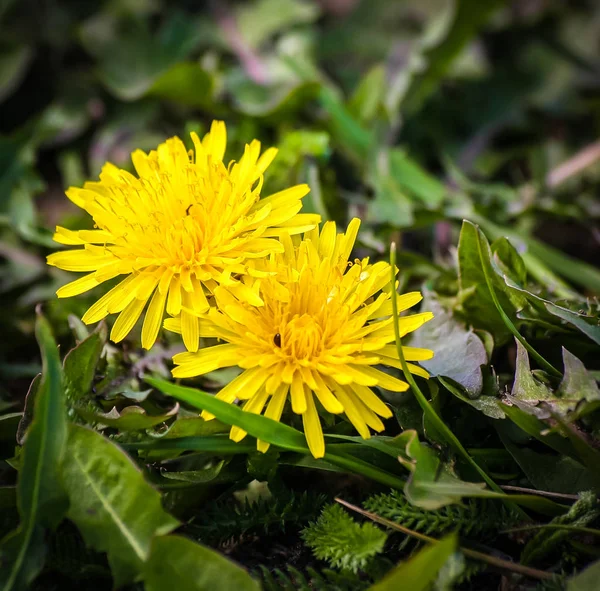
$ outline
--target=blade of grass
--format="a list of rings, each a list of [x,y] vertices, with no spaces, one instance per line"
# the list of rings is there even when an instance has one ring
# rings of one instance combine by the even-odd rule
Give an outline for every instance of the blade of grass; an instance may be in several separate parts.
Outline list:
[[[459,547],[460,551],[467,557],[483,562],[489,565],[505,571],[516,573],[535,579],[542,580],[547,580],[553,578],[554,574],[515,563],[463,547]],[[349,509],[375,522],[425,542],[434,544],[439,543],[439,540],[409,529],[401,525],[372,513],[366,511],[339,498],[334,500]]]
[[[283,449],[304,454],[310,454],[305,438],[303,433],[289,426],[260,415],[246,412],[235,405],[222,401],[207,393],[194,389],[170,383],[164,380],[153,378],[146,378],[146,382],[165,393],[200,410],[206,410],[223,422],[230,425],[238,426],[254,437]],[[360,474],[381,483],[394,488],[400,488],[404,487],[404,481],[356,458],[341,454],[326,453],[324,459],[331,464],[339,466],[353,473]]]

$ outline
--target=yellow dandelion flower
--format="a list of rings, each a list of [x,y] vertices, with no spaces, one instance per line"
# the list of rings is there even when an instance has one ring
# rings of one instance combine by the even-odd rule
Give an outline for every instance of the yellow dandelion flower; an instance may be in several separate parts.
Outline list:
[[[148,154],[138,150],[131,154],[137,176],[109,164],[103,166],[99,182],[88,182],[81,188],[69,188],[66,196],[92,216],[96,229],[75,231],[57,227],[54,239],[61,244],[79,246],[83,248],[58,252],[48,256],[48,264],[70,271],[89,273],[57,290],[58,297],[71,297],[82,293],[120,275],[128,275],[94,304],[83,316],[84,323],[95,323],[110,314],[119,313],[111,332],[111,339],[117,343],[131,331],[149,302],[142,327],[142,345],[149,349],[155,341],[166,310],[169,315],[180,316],[184,342],[189,351],[197,351],[199,339],[197,315],[209,310],[209,298],[219,284],[230,285],[242,301],[261,304],[256,295],[239,282],[239,277],[248,272],[248,261],[284,250],[278,238],[282,231],[293,234],[305,232],[319,223],[319,215],[299,214],[302,198],[310,191],[306,185],[297,185],[260,200],[264,173],[278,151],[272,147],[260,155],[261,143],[255,140],[246,146],[241,159],[226,166],[223,160],[226,147],[225,123],[215,121],[202,141],[195,133],[190,134],[195,149],[188,152],[179,137],[171,138]]]
[[[258,279],[263,306],[252,306],[225,287],[214,290],[218,306],[202,316],[201,329],[202,336],[218,338],[226,342],[195,352],[186,352],[174,356],[173,377],[184,378],[202,375],[220,368],[236,365],[245,370],[217,394],[217,398],[232,403],[237,399],[243,401],[244,410],[280,420],[289,396],[293,413],[301,415],[308,445],[314,457],[322,457],[326,451],[316,401],[326,412],[344,414],[364,439],[370,437],[370,428],[380,432],[385,428],[380,417],[387,418],[393,414],[372,389],[375,385],[398,393],[409,388],[405,382],[376,366],[401,367],[395,344],[391,294],[389,290],[390,266],[385,262],[369,263],[368,259],[347,262],[359,228],[359,220],[355,219],[350,224],[346,233],[337,235],[334,222],[325,223],[321,232],[316,229],[306,234],[302,243],[283,236],[284,252],[273,257],[270,263],[280,267],[281,274]],[[429,312],[400,317],[400,335],[412,332],[434,316]],[[431,350],[403,346],[405,358],[410,361],[426,360],[434,356]],[[403,312],[423,299],[419,292],[397,295],[398,309]],[[181,332],[179,319],[169,319],[164,323],[168,329]],[[247,433],[234,426],[229,435],[235,441],[241,440]],[[426,377],[428,372],[410,363],[410,372]],[[265,452],[269,444],[258,441],[258,449]]]

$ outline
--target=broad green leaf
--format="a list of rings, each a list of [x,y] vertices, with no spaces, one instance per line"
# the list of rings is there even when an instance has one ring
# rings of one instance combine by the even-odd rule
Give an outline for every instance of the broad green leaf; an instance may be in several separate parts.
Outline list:
[[[206,410],[223,422],[233,426],[238,426],[254,437],[282,448],[305,453],[309,451],[303,434],[289,426],[257,414],[246,412],[232,404],[224,402],[207,393],[187,387],[176,385],[163,380],[152,378],[146,378],[147,382],[164,393],[201,410]]]
[[[481,394],[483,386],[483,378],[481,366],[487,364],[487,355],[483,342],[473,331],[468,329],[451,315],[439,302],[431,292],[425,292],[422,309],[431,311],[435,317],[416,332],[411,342],[414,346],[433,350],[435,354],[433,358],[419,363],[433,376],[441,376],[448,377],[461,385],[471,398],[476,398]],[[462,352],[458,356],[457,351]]]
[[[556,451],[579,461],[577,454],[568,439],[554,432],[549,431],[549,427],[546,423],[516,406],[510,406],[507,404],[500,404],[507,417],[525,432]],[[501,429],[501,424],[496,426]]]
[[[39,313],[36,323],[36,336],[41,350],[43,365],[42,379],[35,399],[34,418],[28,429],[22,455],[22,464],[17,487],[17,499],[21,522],[17,530],[3,539],[0,548],[0,590],[7,591],[27,588],[42,568],[44,559],[43,527],[55,528],[62,519],[67,509],[67,499],[62,481],[61,464],[65,451],[67,427],[62,369],[56,343],[47,320]]]
[[[404,488],[404,492],[408,500],[414,505],[431,510],[437,509],[448,504],[459,502],[462,496],[480,493],[486,486],[482,483],[473,483],[460,481],[447,467],[442,464],[433,449],[420,443],[416,431],[405,431],[397,440],[405,441],[405,455],[397,458],[411,473],[410,477]],[[429,484],[440,484],[447,485],[444,490],[434,487],[428,487]]]
[[[483,394],[475,398],[471,398],[468,393],[458,384],[446,378],[439,377],[439,382],[451,393],[456,397],[466,403],[478,410],[487,416],[494,419],[501,419],[505,418],[505,414],[500,405],[500,399],[494,395]]]
[[[201,107],[206,108],[212,105],[213,101],[214,83],[213,77],[197,63],[191,62],[182,62],[174,65],[159,77],[155,81],[148,91],[149,95],[173,101],[189,107]]]
[[[83,399],[90,394],[95,373],[107,336],[106,326],[103,323],[98,329],[82,341],[75,347],[69,351],[65,357],[63,366],[64,370],[66,395],[71,402],[76,402]]]
[[[255,117],[263,117],[271,119],[281,118],[285,115],[289,115],[311,101],[319,94],[320,84],[312,81],[302,81],[284,82],[270,86],[258,84],[246,78],[229,77],[229,90],[232,96],[232,101],[236,109],[243,114]]]
[[[598,586],[598,582],[600,579],[600,560],[593,563],[584,570],[567,580],[566,585],[566,591],[597,591]]]
[[[468,322],[477,327],[485,329],[493,335],[496,343],[500,345],[507,341],[511,333],[497,310],[486,282],[479,251],[480,231],[475,225],[464,219],[462,226],[459,241],[458,249],[460,290],[463,295],[463,306]],[[492,280],[500,305],[506,314],[514,318],[514,310],[511,302],[504,292],[505,286],[497,275],[493,272]],[[489,269],[491,265],[491,252],[486,240],[482,237],[485,262]]]
[[[98,76],[112,93],[122,100],[131,101],[139,99],[151,89],[156,80],[174,65],[187,57],[200,40],[200,31],[193,20],[178,12],[174,12],[155,35],[150,32],[148,24],[141,21],[129,20],[118,23],[112,22],[107,14],[99,15],[97,19],[86,22],[81,31],[81,38],[87,50],[100,60]]]
[[[163,591],[167,589],[175,589],[179,591],[260,591],[260,586],[245,570],[215,551],[181,536],[171,535],[153,538],[149,557],[143,572],[145,591]]]
[[[443,538],[438,542],[422,549],[408,560],[399,564],[380,581],[369,587],[369,591],[396,591],[400,589],[410,589],[410,591],[425,591],[431,588],[443,566],[458,549],[458,540],[454,533]]]
[[[135,405],[127,406],[120,411],[115,407],[107,413],[98,412],[94,412],[86,408],[78,409],[78,414],[89,422],[96,423],[119,429],[121,431],[138,431],[147,429],[173,418],[177,413],[180,405],[176,404],[170,411],[156,415],[149,415],[144,408]]]
[[[597,488],[600,483],[600,475],[593,474],[578,462],[567,456],[557,456],[556,454],[540,453],[529,448],[517,445],[504,436],[502,440],[504,445],[524,472],[528,479],[536,489],[560,493],[575,494],[583,490],[589,490],[593,488]]]
[[[68,516],[78,527],[87,544],[99,551],[107,552],[116,587],[132,581],[141,573],[144,563],[148,558],[153,537],[168,533],[178,526],[177,520],[163,510],[159,493],[146,482],[141,472],[122,450],[100,434],[83,427],[71,425],[63,469],[65,485],[70,501]]]

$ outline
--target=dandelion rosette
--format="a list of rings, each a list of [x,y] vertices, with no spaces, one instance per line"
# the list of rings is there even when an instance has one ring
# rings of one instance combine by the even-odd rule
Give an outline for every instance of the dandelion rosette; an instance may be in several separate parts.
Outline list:
[[[289,397],[293,412],[302,416],[308,446],[314,457],[322,457],[326,450],[317,406],[330,413],[344,414],[364,439],[370,437],[370,428],[379,432],[385,429],[381,419],[391,417],[391,411],[372,389],[375,385],[398,393],[409,388],[405,382],[376,366],[401,367],[394,337],[389,263],[384,262],[370,263],[368,259],[348,261],[359,228],[359,220],[353,219],[345,234],[336,234],[336,223],[330,222],[305,234],[304,239],[282,236],[284,251],[273,256],[259,267],[272,273],[259,279],[250,278],[264,304],[255,307],[225,286],[215,289],[217,306],[201,316],[200,331],[203,337],[215,337],[225,342],[198,351],[178,354],[174,358],[173,377],[180,378],[199,376],[223,367],[238,366],[245,370],[215,395],[229,404],[241,399],[245,411],[260,414],[279,421]],[[424,312],[401,317],[398,322],[401,336],[413,331],[432,318],[432,313]],[[430,360],[434,353],[426,348],[402,347],[406,361]],[[405,311],[423,299],[419,292],[396,295],[399,311]],[[182,328],[180,319],[167,319],[165,327],[179,333]],[[247,434],[235,425],[229,434],[233,440],[239,441]],[[426,370],[409,363],[410,372],[428,378]],[[268,450],[268,443],[258,441],[258,450]],[[206,412],[202,415],[209,420],[212,416]]]
[[[142,345],[148,349],[155,342],[165,314],[180,316],[183,339],[188,350],[195,351],[199,345],[198,315],[208,311],[210,298],[219,285],[225,285],[243,303],[259,305],[263,302],[239,279],[246,273],[260,274],[259,270],[250,267],[248,262],[284,250],[278,236],[283,232],[294,235],[312,229],[319,221],[319,216],[299,213],[303,198],[309,191],[308,185],[297,185],[262,199],[260,195],[264,173],[276,154],[276,148],[267,149],[261,156],[261,144],[256,140],[247,145],[240,160],[225,166],[226,130],[224,122],[214,122],[202,141],[195,133],[190,134],[195,149],[188,152],[178,137],[169,139],[148,154],[138,150],[131,154],[137,176],[110,164],[103,166],[99,182],[88,182],[81,188],[69,188],[66,196],[92,216],[95,230],[73,231],[58,226],[54,238],[59,243],[82,248],[57,252],[48,256],[48,264],[68,271],[87,272],[84,276],[60,288],[56,294],[60,297],[71,297],[88,291],[104,282],[123,275],[128,275],[90,307],[83,317],[84,323],[95,323],[110,314],[119,314],[111,330],[111,339],[117,343],[130,332],[146,308],[142,330]]]

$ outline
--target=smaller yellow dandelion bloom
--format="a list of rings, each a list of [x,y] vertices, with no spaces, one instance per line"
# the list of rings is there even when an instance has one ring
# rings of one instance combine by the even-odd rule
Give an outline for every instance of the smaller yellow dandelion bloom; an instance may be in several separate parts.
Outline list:
[[[173,377],[184,378],[201,375],[222,367],[237,366],[245,370],[217,394],[217,398],[232,403],[237,399],[242,400],[244,410],[280,420],[287,400],[291,398],[291,410],[302,417],[307,443],[314,457],[322,457],[326,450],[316,402],[327,412],[345,415],[364,439],[370,437],[370,428],[380,432],[385,428],[380,417],[387,418],[393,414],[371,388],[377,386],[394,391],[405,391],[409,385],[376,366],[400,367],[394,336],[391,295],[389,291],[390,267],[386,262],[369,263],[369,259],[348,263],[360,222],[356,219],[349,224],[346,234],[336,234],[335,222],[327,222],[320,233],[317,229],[305,234],[302,243],[283,236],[284,252],[273,256],[269,264],[280,269],[280,274],[259,279],[262,306],[252,306],[223,286],[214,291],[218,306],[204,315],[200,326],[203,336],[219,338],[226,343],[175,355]],[[401,336],[411,332],[433,317],[429,311],[399,318]],[[433,351],[404,346],[404,355],[409,362],[431,359]],[[419,292],[396,295],[399,310],[404,311],[423,299]],[[181,325],[177,318],[165,321],[167,329],[181,332]],[[241,440],[247,433],[234,426],[229,435],[235,441]],[[427,371],[410,363],[410,372],[427,377]],[[269,444],[258,441],[258,449],[265,452]]]
[[[110,314],[118,314],[110,338],[117,343],[130,332],[148,304],[142,328],[142,345],[149,349],[156,340],[165,313],[180,317],[184,342],[188,350],[197,351],[199,340],[197,315],[209,309],[209,298],[219,284],[234,286],[239,297],[253,304],[262,302],[238,280],[248,271],[248,262],[284,249],[277,237],[284,231],[290,234],[302,233],[318,225],[319,215],[299,214],[302,198],[310,191],[306,185],[295,186],[260,200],[263,174],[278,152],[272,147],[260,155],[261,143],[255,140],[247,145],[239,162],[223,163],[226,146],[225,123],[216,121],[201,141],[195,133],[190,134],[195,151],[188,152],[180,138],[171,138],[148,154],[138,150],[131,154],[137,176],[109,164],[104,165],[99,182],[88,182],[81,188],[69,188],[66,196],[91,215],[95,224],[95,230],[71,231],[58,226],[53,239],[62,244],[82,247],[50,254],[47,263],[65,270],[89,273],[57,290],[59,298],[78,295],[120,275],[128,275],[94,304],[83,316],[84,323],[95,323]]]

